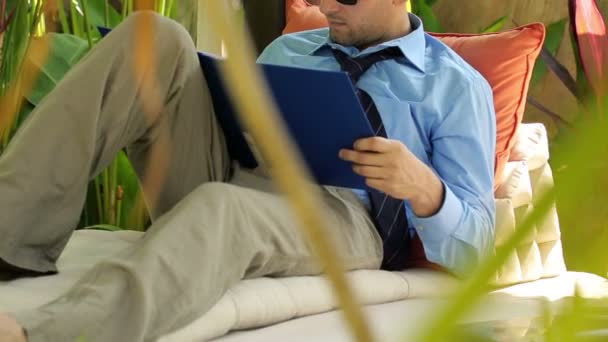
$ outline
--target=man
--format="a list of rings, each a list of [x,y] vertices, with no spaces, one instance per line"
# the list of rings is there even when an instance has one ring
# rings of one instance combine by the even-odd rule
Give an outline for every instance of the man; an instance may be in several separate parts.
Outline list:
[[[185,325],[206,312],[230,286],[244,278],[314,274],[322,272],[295,225],[284,198],[274,190],[268,178],[231,166],[224,138],[216,122],[208,91],[189,37],[177,24],[156,16],[158,66],[146,66],[148,72],[155,72],[165,111],[146,117],[136,101],[144,80],[132,77],[131,53],[132,17],[109,35],[81,62],[35,111],[0,161],[1,256],[4,272],[54,273],[54,263],[69,237],[83,203],[87,181],[105,167],[119,150],[126,146],[138,174],[142,175],[146,158],[160,140],[162,129],[169,132],[167,179],[150,208],[155,221],[139,243],[94,267],[67,294],[39,309],[0,319],[0,330],[23,342],[23,327],[31,340],[69,341],[84,335],[87,341],[149,341]],[[264,51],[259,62],[346,71],[357,86],[359,96],[377,136],[356,141],[353,148],[337,152],[378,191],[369,193],[319,186],[330,219],[331,237],[347,269],[372,268],[403,269],[409,240],[416,233],[422,240],[427,258],[462,276],[493,248],[494,211],[492,191],[495,122],[490,89],[482,77],[444,45],[424,33],[421,20],[404,12],[406,0],[322,0],[319,6],[328,19],[331,28],[300,33],[279,38]]]

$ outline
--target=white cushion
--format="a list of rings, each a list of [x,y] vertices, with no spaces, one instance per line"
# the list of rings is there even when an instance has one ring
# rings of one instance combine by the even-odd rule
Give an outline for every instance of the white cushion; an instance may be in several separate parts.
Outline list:
[[[510,199],[514,208],[530,204],[532,200],[532,186],[529,174],[528,165],[526,161],[509,161],[504,170],[505,174],[503,178],[504,182],[495,190],[495,199]]]
[[[534,209],[535,205],[545,192],[553,187],[553,176],[548,162],[549,156],[546,130],[542,124],[521,124],[510,160],[505,168],[503,178],[505,182],[495,191],[496,217],[496,237],[495,242],[497,247],[502,246]],[[497,273],[494,281],[494,285],[502,286],[560,275],[566,271],[562,250],[560,229],[555,206],[554,204],[545,216],[535,224],[533,228],[503,266]]]
[[[549,159],[549,148],[547,134],[546,130],[543,124],[539,123],[526,123],[519,126],[515,142],[510,154],[510,161],[525,161],[528,163],[530,171],[536,169],[547,163]]]
[[[162,338],[164,342],[205,340],[224,335],[230,331],[254,328],[305,316],[312,315],[334,310],[337,305],[325,278],[317,276],[263,278],[244,280],[232,287],[210,311],[189,325]],[[74,233],[58,263],[59,275],[30,279],[22,279],[11,282],[0,282],[0,312],[13,312],[35,307],[54,299],[66,290],[95,263],[113,254],[137,240],[141,233],[131,232],[121,232],[115,233],[85,230]],[[370,305],[405,300],[412,301],[444,298],[454,292],[460,284],[456,279],[444,273],[431,270],[410,270],[402,272],[391,272],[376,270],[360,270],[349,272],[348,278],[360,303]],[[528,297],[547,296],[552,299],[574,294],[574,282],[582,276],[562,276],[545,281],[543,286],[533,285],[537,282],[519,285],[512,290],[502,289],[497,292]],[[608,287],[605,279],[587,274],[581,284],[584,294],[592,296],[608,296]],[[550,285],[552,290],[546,291]]]

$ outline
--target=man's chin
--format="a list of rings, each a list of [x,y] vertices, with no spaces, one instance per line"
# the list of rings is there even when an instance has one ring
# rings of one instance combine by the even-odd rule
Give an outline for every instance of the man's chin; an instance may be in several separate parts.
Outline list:
[[[348,46],[352,45],[352,40],[346,37],[342,34],[340,34],[332,29],[330,29],[330,37],[332,41],[333,42],[344,46]]]

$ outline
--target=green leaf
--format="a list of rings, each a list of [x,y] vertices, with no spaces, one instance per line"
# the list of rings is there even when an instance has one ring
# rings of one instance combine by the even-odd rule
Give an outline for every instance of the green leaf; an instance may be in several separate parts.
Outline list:
[[[95,28],[102,26],[102,27],[106,27],[105,18],[106,9],[106,5],[109,0],[99,1],[101,0],[81,0],[82,2],[86,1],[87,10],[89,18],[89,24]],[[122,17],[120,13],[116,11],[113,7],[108,4],[107,6],[108,14],[108,20],[110,28],[114,28],[122,21]]]
[[[51,47],[47,60],[43,63],[39,60],[32,61],[40,70],[40,74],[31,92],[26,97],[28,101],[34,105],[38,105],[45,96],[52,91],[57,84],[74,65],[85,55],[88,50],[88,46],[86,40],[77,37],[73,35],[65,34],[51,33]]]
[[[0,68],[0,86],[7,86],[16,76],[21,65],[29,40],[30,25],[29,24],[28,11],[26,2],[19,2],[16,6],[13,18],[4,35],[2,54],[2,58]],[[3,90],[0,90],[0,95],[3,95]]]
[[[6,8],[6,11],[7,15],[14,9],[18,1],[19,0],[6,0],[5,4]]]
[[[566,27],[567,22],[567,18],[564,18],[547,26],[546,35],[544,46],[552,55],[555,55],[561,45]],[[538,59],[532,74],[531,82],[531,86],[533,86],[539,82],[548,70],[547,65],[540,59]]]
[[[138,209],[137,200],[141,192],[138,178],[125,152],[120,152],[117,157],[118,169],[117,184],[123,187],[124,192],[124,196],[122,200],[122,206],[120,222],[123,223],[120,225],[131,224],[136,224],[129,219],[133,219],[129,215],[141,215],[145,217],[139,217],[137,221],[142,223],[142,226],[129,226],[124,228],[131,229],[142,230],[144,229],[143,224],[146,220],[147,213],[133,213],[133,211]]]
[[[507,16],[503,16],[484,29],[483,28],[482,33],[491,33],[496,32],[501,30],[508,19],[508,17]]]
[[[412,0],[412,8],[413,12],[421,18],[424,25],[425,31],[436,32],[443,32],[444,30],[435,14],[430,6],[428,1],[422,0]]]

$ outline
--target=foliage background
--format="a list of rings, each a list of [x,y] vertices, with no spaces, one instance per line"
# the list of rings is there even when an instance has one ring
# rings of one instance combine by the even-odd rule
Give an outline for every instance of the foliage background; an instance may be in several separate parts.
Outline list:
[[[44,60],[28,59],[40,73],[32,89],[27,91],[15,123],[7,132],[1,132],[0,155],[20,124],[61,79],[101,38],[97,28],[102,27],[114,28],[133,10],[133,0],[64,0],[54,3],[63,5],[54,9],[46,8],[38,15],[35,9],[44,7],[52,2],[39,0],[0,0],[0,4],[6,9],[4,17],[12,19],[2,41],[8,48],[1,50],[0,59],[6,61],[0,70],[2,78],[0,95],[4,94],[5,88],[16,80],[16,70],[22,70],[24,58],[23,54],[28,44],[28,39],[36,39],[46,33],[51,39],[49,56]],[[150,224],[137,179],[125,153],[121,152],[108,168],[90,183],[84,210],[78,228],[86,227],[109,230],[125,229],[144,230]],[[194,39],[196,39],[197,0],[159,0],[154,3],[156,11],[179,21],[184,25]],[[37,29],[28,34],[34,22]]]
[[[597,253],[608,245],[608,177],[601,173],[594,179],[595,186],[589,188],[587,194],[567,205],[558,201],[558,208],[566,261],[569,269],[592,272],[604,276],[608,275],[608,260],[597,262]],[[487,25],[498,16],[506,15],[509,19],[505,24],[505,28],[515,27],[519,24],[541,21],[548,27],[559,21],[567,22],[568,14],[567,0],[561,0],[459,1],[438,0],[432,9],[445,30],[459,32],[476,32]],[[580,121],[583,109],[554,73],[546,72],[530,89],[529,95],[569,123]],[[572,132],[545,113],[528,104],[524,117],[524,122],[542,122],[547,128],[551,138],[550,145],[552,157],[561,149],[568,148],[564,145],[573,141],[566,139]],[[577,165],[567,161],[551,160],[556,184],[560,183],[567,172],[576,172],[582,175],[588,175],[599,169],[608,171],[608,164],[604,156],[598,155]],[[555,43],[555,56],[572,74],[576,76],[576,62],[568,26],[566,25],[561,36]],[[608,14],[608,0],[596,0],[604,17]],[[607,116],[603,112],[598,115]]]

